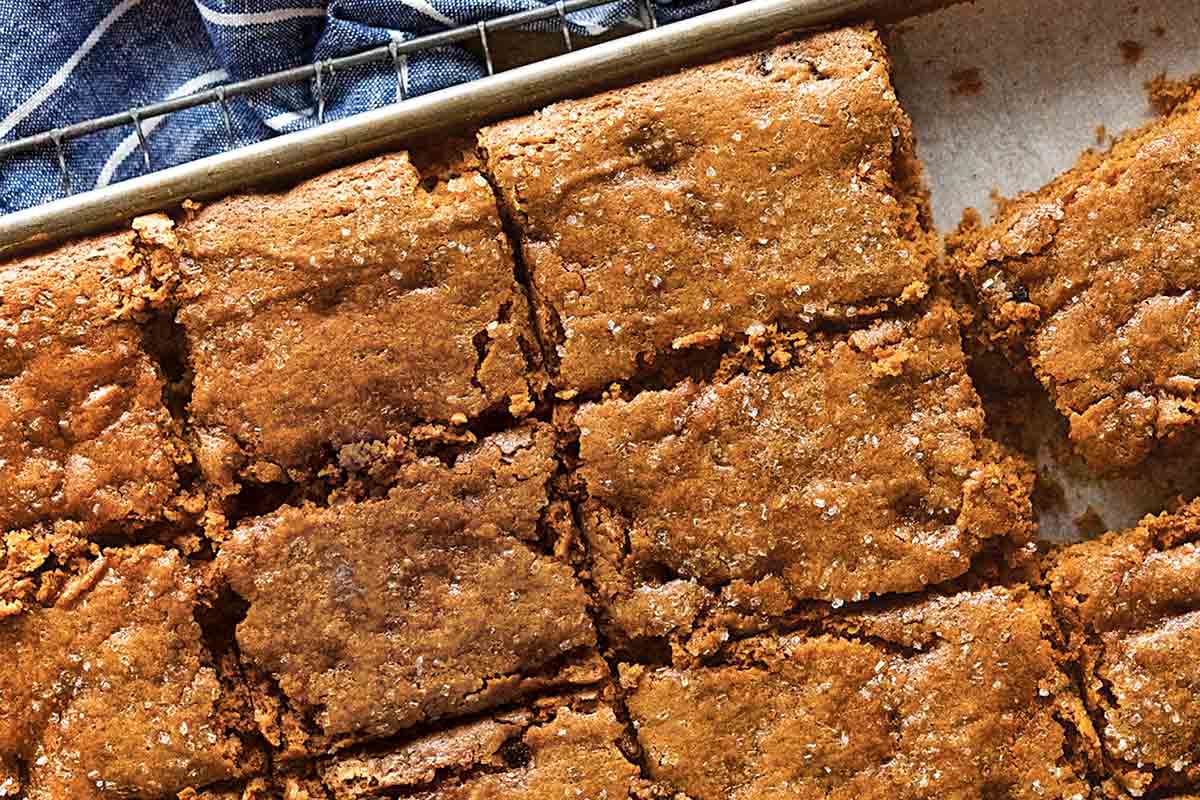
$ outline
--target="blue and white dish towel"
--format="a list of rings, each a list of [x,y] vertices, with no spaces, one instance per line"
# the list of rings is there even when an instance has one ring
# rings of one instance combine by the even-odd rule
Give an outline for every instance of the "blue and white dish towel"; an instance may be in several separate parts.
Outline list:
[[[542,5],[544,0],[0,0],[0,140],[9,140],[233,81],[310,63]],[[232,142],[219,108],[213,104],[142,122],[154,170],[316,124],[314,86],[308,81],[229,101]],[[146,169],[135,130],[127,126],[73,140],[64,145],[74,191],[100,187],[144,173]],[[64,193],[56,153],[49,150],[7,158],[0,165],[0,214],[44,203]],[[324,84],[326,119],[342,118],[396,100],[396,74],[391,62],[336,75]],[[485,69],[468,51],[449,48],[407,57],[404,72],[408,97],[481,76]],[[622,0],[569,15],[576,36],[598,33],[638,14],[635,0]],[[719,0],[655,0],[658,18],[666,23],[720,5]]]

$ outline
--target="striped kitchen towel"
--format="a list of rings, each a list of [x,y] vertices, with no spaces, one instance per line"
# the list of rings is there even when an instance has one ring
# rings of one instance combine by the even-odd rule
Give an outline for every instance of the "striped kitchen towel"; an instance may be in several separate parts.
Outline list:
[[[544,0],[0,0],[0,140],[16,139],[86,119],[256,76],[538,6]],[[94,134],[63,144],[74,191],[87,190],[317,123],[313,83],[299,83],[229,100],[229,130],[218,107],[201,107],[144,121],[145,151],[131,126]],[[0,164],[0,214],[43,203],[64,194],[56,150],[12,156]],[[337,75],[323,87],[326,120],[344,117],[396,100],[396,70],[389,62]],[[402,73],[405,93],[414,96],[483,75],[484,67],[466,50],[448,48],[407,57]],[[570,15],[571,30],[578,36],[595,35],[637,14],[636,0],[623,0]],[[722,0],[655,0],[659,21],[667,22],[718,6]]]

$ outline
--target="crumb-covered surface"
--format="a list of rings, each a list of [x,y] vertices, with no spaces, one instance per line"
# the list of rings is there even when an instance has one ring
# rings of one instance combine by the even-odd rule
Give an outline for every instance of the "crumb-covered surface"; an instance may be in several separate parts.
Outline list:
[[[854,321],[921,298],[930,277],[933,244],[909,124],[891,89],[886,55],[874,30],[851,28],[812,35],[759,53],[737,57],[582,100],[557,103],[533,115],[484,129],[480,135],[488,170],[518,230],[540,328],[560,389],[590,391],[642,374],[698,345],[742,340],[757,327],[774,324],[801,330],[828,321]]]
[[[189,787],[226,780],[265,768],[264,756],[242,737],[251,729],[249,719],[239,712],[240,703],[221,679],[221,671],[194,616],[202,583],[201,573],[174,552],[148,546],[106,550],[87,570],[68,585],[52,608],[38,609],[0,623],[0,797],[48,800],[125,797],[159,798]]]
[[[962,230],[956,243],[956,263],[984,309],[987,342],[1013,359],[1027,358],[1069,422],[1073,444],[1097,471],[1126,468],[1141,462],[1157,445],[1183,434],[1194,434],[1200,408],[1195,392],[1200,384],[1200,352],[1192,332],[1196,330],[1200,208],[1200,126],[1197,122],[1198,101],[1192,99],[1163,120],[1121,139],[1107,154],[1086,154],[1075,168],[1041,190],[1010,202],[993,225]]]
[[[1081,710],[1059,661],[1049,603],[1028,591],[993,589],[830,617],[810,630],[762,635],[728,645],[718,663],[700,667],[622,666],[621,679],[649,775],[699,800],[748,800],[752,798],[827,798],[845,800],[920,798],[1086,798],[1091,791],[1068,739]]]
[[[1200,785],[1200,503],[1193,502],[1176,513],[1147,517],[1138,527],[1067,548],[1059,555],[1050,575],[1054,604],[1071,633],[1071,643],[1084,677],[1085,697],[1103,746],[1107,769],[1115,781],[1109,791],[1125,791],[1137,796],[1163,796]]]
[[[377,158],[315,177],[284,193],[235,196],[202,209],[180,226],[182,289],[180,320],[187,334],[195,384],[189,407],[201,469],[212,483],[230,485],[244,474],[266,483],[305,473],[331,449],[366,440],[380,440],[424,422],[467,423],[492,409],[525,413],[541,384],[534,374],[539,359],[526,296],[515,280],[511,255],[488,183],[470,167],[422,176],[404,153]]]
[[[591,683],[603,677],[605,665],[594,655],[595,631],[586,611],[586,597],[569,566],[538,551],[538,519],[547,502],[553,442],[549,427],[536,425],[496,434],[449,466],[428,458],[404,467],[386,499],[336,505],[330,509],[286,508],[236,527],[217,558],[217,570],[248,607],[236,630],[244,662],[276,681],[285,703],[279,719],[264,723],[264,736],[286,750],[323,751],[356,740],[391,735],[426,721],[467,714],[504,703],[521,694],[562,683]],[[296,725],[307,733],[296,742]]]
[[[683,384],[677,388],[584,406],[576,417],[580,435],[580,472],[588,494],[583,517],[605,610],[630,637],[662,636],[677,627],[684,631],[716,593],[760,595],[785,609],[799,599],[820,598],[835,605],[893,592],[912,592],[964,574],[975,556],[995,542],[1017,549],[1031,538],[1030,476],[983,437],[983,412],[965,371],[955,313],[939,302],[919,318],[881,322],[852,334],[816,337],[795,351],[795,364],[777,372],[746,375],[710,385]]]

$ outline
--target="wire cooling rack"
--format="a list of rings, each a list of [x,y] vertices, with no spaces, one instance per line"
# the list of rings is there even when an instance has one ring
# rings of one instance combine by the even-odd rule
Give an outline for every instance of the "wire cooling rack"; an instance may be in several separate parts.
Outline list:
[[[553,4],[207,90],[62,127],[0,145],[0,166],[6,156],[53,147],[64,182],[65,197],[0,217],[0,257],[111,226],[139,214],[169,208],[188,198],[216,197],[263,181],[301,176],[403,145],[412,139],[522,113],[556,100],[589,92],[769,39],[786,32],[842,20],[879,7],[880,0],[723,0],[723,7],[659,27],[651,0],[639,0],[642,23],[618,38],[582,46],[573,39],[566,16],[572,12],[608,4],[613,0],[561,0]],[[214,105],[230,128],[229,98],[281,85],[311,81],[317,104],[318,124],[98,188],[73,194],[67,142],[116,127],[132,126],[145,166],[153,167],[143,126],[146,120],[200,106]],[[415,97],[404,96],[404,57],[423,50],[457,44],[480,49],[488,76]],[[397,71],[396,102],[344,118],[324,120],[324,94],[334,73],[363,65],[390,62]],[[498,71],[495,34],[549,21],[561,33],[560,54]]]
[[[406,56],[453,44],[476,43],[481,50],[488,76],[497,73],[488,34],[556,20],[565,51],[569,53],[576,48],[566,13],[612,4],[612,0],[559,0],[553,4],[502,16],[402,41],[397,41],[364,51],[218,86],[214,88],[82,121],[0,144],[0,159],[33,151],[53,148],[62,178],[62,193],[71,195],[73,184],[66,147],[67,142],[117,127],[130,126],[137,135],[138,147],[147,173],[154,169],[143,125],[143,121],[201,106],[218,106],[230,144],[235,142],[232,117],[229,112],[229,99],[282,85],[311,82],[317,105],[317,125],[324,125],[326,88],[334,74],[359,66],[389,62],[396,72],[396,102],[406,101]],[[653,0],[637,0],[637,20],[643,30],[659,28]]]
[[[288,84],[311,82],[316,103],[317,125],[325,122],[326,92],[329,81],[335,74],[358,66],[390,62],[396,76],[396,103],[406,100],[405,56],[449,45],[476,43],[481,51],[488,76],[496,72],[489,33],[520,28],[548,21],[557,21],[565,52],[576,49],[566,15],[572,12],[612,4],[612,0],[559,0],[553,4],[510,14],[366,50],[362,52],[221,85],[210,89],[86,120],[0,144],[0,158],[53,147],[61,176],[64,194],[71,195],[73,186],[66,147],[67,142],[118,127],[130,126],[135,133],[146,172],[154,169],[143,125],[143,121],[202,106],[217,105],[230,143],[236,141],[228,101],[233,98]],[[637,0],[638,20],[642,29],[656,28],[658,23],[653,0]]]

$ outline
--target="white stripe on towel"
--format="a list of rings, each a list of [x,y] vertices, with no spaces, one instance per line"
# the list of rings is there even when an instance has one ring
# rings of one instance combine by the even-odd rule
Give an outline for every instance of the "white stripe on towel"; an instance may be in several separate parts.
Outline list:
[[[196,7],[204,20],[217,25],[235,27],[272,24],[298,18],[311,17],[324,17],[326,11],[322,8],[298,7],[279,9],[270,11],[249,13],[230,13],[216,11],[206,7],[199,0],[195,0]]]
[[[144,0],[123,0],[111,10],[89,34],[77,49],[50,78],[44,85],[0,122],[0,137],[4,137],[9,133],[35,110],[66,81],[73,70],[96,45],[110,27],[121,17]]]
[[[400,0],[401,3],[449,27],[454,27],[459,24],[453,19],[443,14],[434,7],[426,0]]]
[[[273,116],[264,120],[264,124],[277,132],[300,120],[310,118],[314,115],[315,111],[314,107],[310,107],[297,112],[283,112]]]

